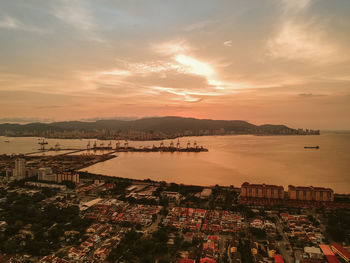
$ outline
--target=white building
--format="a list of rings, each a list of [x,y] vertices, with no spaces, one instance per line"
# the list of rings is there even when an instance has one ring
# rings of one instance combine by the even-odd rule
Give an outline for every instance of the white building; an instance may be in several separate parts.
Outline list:
[[[200,196],[201,199],[207,199],[211,196],[212,192],[212,189],[208,188],[204,188],[201,193]]]
[[[21,158],[17,158],[15,161],[15,167],[13,171],[13,176],[15,180],[19,180],[24,179],[26,174],[25,163],[25,159]]]

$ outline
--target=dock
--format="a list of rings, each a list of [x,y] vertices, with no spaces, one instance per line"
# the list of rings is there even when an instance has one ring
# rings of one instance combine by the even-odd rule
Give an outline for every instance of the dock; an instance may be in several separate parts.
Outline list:
[[[126,141],[123,143],[118,142],[112,146],[112,142],[109,142],[106,146],[103,142],[98,145],[96,140],[91,146],[90,140],[85,148],[60,148],[58,143],[54,148],[45,149],[46,142],[43,140],[39,142],[40,148],[36,151],[24,154],[28,156],[43,155],[48,155],[58,156],[79,154],[86,155],[96,155],[96,153],[99,152],[97,155],[109,155],[122,152],[168,152],[172,153],[177,152],[208,152],[208,149],[201,146],[197,145],[197,141],[192,144],[188,142],[185,147],[181,147],[179,140],[177,141],[176,145],[171,141],[169,145],[165,145],[164,142],[160,142],[159,146],[154,145],[150,147],[151,146],[145,146],[133,147],[128,145],[130,144]]]

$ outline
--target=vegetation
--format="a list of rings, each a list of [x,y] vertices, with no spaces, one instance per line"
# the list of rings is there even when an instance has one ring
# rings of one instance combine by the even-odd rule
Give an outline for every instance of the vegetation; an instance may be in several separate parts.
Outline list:
[[[327,233],[334,241],[339,242],[350,242],[350,224],[349,226],[350,219],[350,215],[349,211],[343,210],[338,210],[334,213],[332,213],[328,215],[328,222],[326,231]]]
[[[254,261],[251,251],[250,242],[249,240],[240,240],[238,247],[238,250],[241,252],[242,262],[247,263],[253,263]]]
[[[89,220],[80,218],[79,213],[79,208],[76,206],[71,206],[60,208],[52,204],[43,207],[42,202],[46,197],[51,196],[51,192],[41,191],[33,195],[19,194],[12,192],[7,193],[6,201],[1,204],[0,220],[8,223],[7,229],[0,234],[0,252],[11,254],[17,253],[22,254],[28,254],[36,256],[47,255],[52,251],[59,250],[62,239],[68,244],[74,244],[85,233],[85,229],[91,224]],[[65,240],[64,231],[73,230],[79,231],[79,235],[74,239],[69,238]]]
[[[260,239],[266,239],[266,231],[262,229],[252,227],[251,226],[250,231],[252,234],[253,235],[257,238]]]
[[[153,118],[147,118],[127,121],[121,120],[101,120],[94,122],[84,122],[74,121],[50,123],[32,123],[20,125],[21,124],[0,124],[0,135],[13,136],[21,136],[67,137],[67,131],[72,139],[81,137],[90,138],[102,137],[107,139],[111,139],[117,137],[123,138],[130,135],[130,130],[137,134],[141,135],[146,134],[155,139],[174,138],[186,135],[209,135],[233,133],[242,134],[262,133],[263,134],[280,134],[286,130],[290,133],[296,133],[296,130],[283,125],[262,125],[258,126],[241,120],[231,120],[227,121],[176,117],[158,117]]]
[[[138,233],[133,230],[127,233],[124,238],[116,248],[112,250],[110,254],[108,259],[111,261],[138,262],[154,262],[156,257],[166,256],[168,252],[168,248],[166,243],[168,239],[168,231],[164,228],[163,228],[153,233],[152,237],[142,237],[142,234]]]

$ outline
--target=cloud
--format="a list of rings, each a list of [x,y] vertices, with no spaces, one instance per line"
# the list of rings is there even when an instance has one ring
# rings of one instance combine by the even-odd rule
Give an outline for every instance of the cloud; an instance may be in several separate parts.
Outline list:
[[[302,93],[298,94],[299,97],[306,98],[319,97],[326,96],[325,94],[321,94],[305,93]]]
[[[204,96],[202,95],[212,96],[219,95],[215,93],[206,93],[196,92],[185,90],[180,90],[172,88],[166,87],[152,87],[153,90],[159,93],[162,92],[164,92],[176,95],[183,97],[183,101],[188,102],[199,102],[203,99],[200,97],[198,97],[199,95]],[[178,100],[180,99],[174,98],[172,99],[176,100]]]
[[[293,21],[289,21],[284,23],[276,36],[268,40],[266,45],[267,47],[267,52],[268,56],[274,59],[299,60],[308,61],[312,61],[320,63],[326,63],[338,59],[336,47],[329,43],[323,38],[322,31],[308,24],[304,24]]]
[[[279,0],[281,3],[285,12],[300,12],[307,9],[310,5],[312,1],[313,0]]]
[[[225,41],[223,44],[228,47],[231,47],[233,42],[230,40],[229,41]]]
[[[104,43],[107,41],[97,33],[98,29],[97,24],[91,12],[87,7],[86,2],[79,0],[72,1],[70,0],[63,0],[58,3],[62,4],[54,9],[54,15],[63,22],[71,25],[81,32],[86,38],[92,41]]]
[[[182,66],[182,70],[185,72],[192,74],[203,76],[207,78],[211,78],[212,77],[216,74],[214,68],[208,63],[199,60],[187,55],[181,54],[177,54],[174,59],[177,62]]]
[[[295,61],[301,61],[321,64],[338,62],[340,58],[338,48],[332,38],[330,38],[326,35],[327,31],[324,23],[323,18],[319,18],[312,14],[305,15],[305,12],[310,10],[310,7],[315,0],[278,0],[280,3],[282,8],[281,21],[277,33],[275,34],[267,40],[266,45],[267,55],[273,59],[281,59]]]
[[[174,40],[166,42],[165,42],[158,44],[152,45],[151,48],[155,51],[164,55],[172,55],[182,53],[180,54],[185,53],[190,51],[190,48],[186,42],[187,41],[181,40]]]
[[[7,117],[5,118],[0,118],[0,123],[21,123],[21,124],[37,122],[46,123],[51,122],[54,120],[50,118],[46,118],[28,117]]]
[[[20,30],[29,32],[40,33],[53,33],[50,31],[39,28],[29,25],[25,24],[16,18],[9,16],[4,16],[6,17],[0,18],[0,29],[15,30]]]
[[[184,28],[184,31],[194,31],[202,29],[206,27],[215,22],[216,21],[210,20],[204,20],[206,21],[202,21],[194,23],[189,25]]]
[[[21,23],[16,19],[12,17],[7,16],[3,18],[0,21],[0,28],[13,29],[17,29],[21,27]]]

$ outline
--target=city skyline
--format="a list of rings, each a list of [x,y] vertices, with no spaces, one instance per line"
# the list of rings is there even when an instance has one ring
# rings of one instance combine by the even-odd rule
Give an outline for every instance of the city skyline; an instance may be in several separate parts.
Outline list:
[[[190,1],[115,2],[105,1],[31,1],[0,1],[0,100],[0,122],[19,122],[106,119],[118,117],[176,116],[217,119],[245,120],[255,124],[285,124],[293,128],[304,127],[316,129],[350,129],[350,122],[347,114],[350,110],[350,53],[347,48],[350,43],[350,36],[344,33],[350,30],[348,15],[350,10],[350,1],[305,0],[233,1]]]

